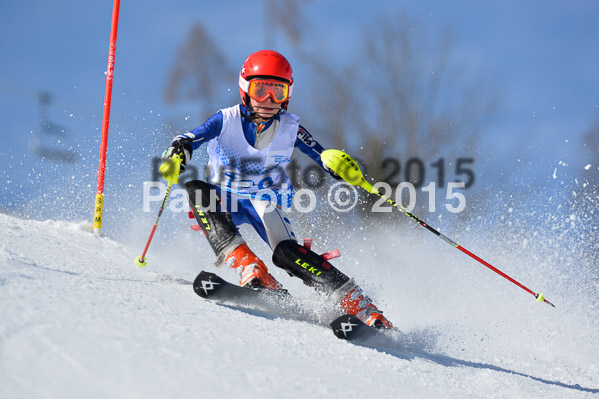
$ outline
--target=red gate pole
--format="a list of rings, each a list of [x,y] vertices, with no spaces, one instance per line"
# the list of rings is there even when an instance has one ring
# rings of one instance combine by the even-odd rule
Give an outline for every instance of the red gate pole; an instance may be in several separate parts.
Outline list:
[[[94,233],[100,233],[102,226],[103,209],[104,199],[104,187],[107,147],[109,126],[113,80],[115,60],[120,4],[120,0],[114,0],[113,6],[110,39],[108,60],[108,64],[106,72],[106,80],[101,138],[101,143],[98,172],[97,189],[95,202],[94,225],[93,223]]]

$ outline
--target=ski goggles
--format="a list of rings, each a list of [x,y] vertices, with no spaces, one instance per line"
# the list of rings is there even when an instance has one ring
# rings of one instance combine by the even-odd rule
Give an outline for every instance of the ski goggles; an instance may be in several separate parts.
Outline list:
[[[270,97],[273,102],[278,104],[286,101],[290,98],[291,90],[290,85],[284,82],[274,79],[254,79],[249,81],[249,87],[247,91],[248,95],[255,100],[261,102],[265,101]]]

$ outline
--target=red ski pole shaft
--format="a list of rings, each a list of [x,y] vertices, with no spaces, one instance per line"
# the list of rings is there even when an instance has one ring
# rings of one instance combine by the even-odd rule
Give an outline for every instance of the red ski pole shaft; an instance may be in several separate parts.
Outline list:
[[[544,298],[543,293],[536,293],[493,266],[479,257],[475,255],[441,233],[416,216],[409,212],[401,205],[388,198],[377,190],[373,185],[366,181],[357,163],[347,154],[342,151],[334,149],[330,149],[321,152],[321,159],[324,165],[330,170],[334,172],[350,184],[361,187],[369,193],[378,195],[388,203],[399,209],[405,215],[456,248],[479,262],[491,270],[533,295],[537,298],[537,302],[542,301],[554,307],[556,307]]]
[[[543,293],[536,293],[489,263],[466,249],[457,243],[450,239],[422,220],[408,211],[402,206],[380,193],[373,187],[371,192],[376,194],[383,198],[390,204],[396,207],[407,216],[436,235],[440,238],[453,246],[493,271],[537,298],[538,301],[542,301],[554,307],[556,306],[544,298]]]
[[[166,204],[173,184],[169,182],[168,187],[167,185],[166,193],[164,197],[157,217],[153,226],[146,244],[143,251],[142,255],[136,258],[136,264],[140,267],[146,266],[145,257],[158,225]]]

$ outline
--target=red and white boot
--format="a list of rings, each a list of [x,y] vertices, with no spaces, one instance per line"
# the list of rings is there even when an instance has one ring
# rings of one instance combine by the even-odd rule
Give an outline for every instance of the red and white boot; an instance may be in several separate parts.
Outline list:
[[[383,312],[378,309],[367,296],[363,295],[361,288],[357,286],[344,296],[341,302],[341,307],[344,312],[350,314],[357,316],[361,320],[368,325],[375,328],[391,328],[393,327],[390,321],[383,316]]]
[[[235,269],[240,276],[240,286],[255,289],[261,288],[276,289],[282,289],[282,287],[269,272],[264,262],[257,257],[245,242],[233,250],[226,259],[225,263],[229,266]]]

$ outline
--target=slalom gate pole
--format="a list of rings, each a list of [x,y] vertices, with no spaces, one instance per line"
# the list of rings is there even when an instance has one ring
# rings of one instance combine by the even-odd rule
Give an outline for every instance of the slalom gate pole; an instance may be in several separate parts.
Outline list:
[[[409,212],[401,205],[388,198],[377,190],[373,185],[366,181],[357,163],[347,154],[338,150],[332,149],[324,151],[321,155],[322,162],[331,170],[336,173],[346,181],[355,186],[359,186],[368,192],[380,196],[388,203],[397,208],[405,215],[439,237],[440,238],[506,279],[534,296],[538,302],[542,301],[554,307],[552,303],[545,299],[543,293],[536,293],[482,259],[447,237],[425,222],[416,216]]]
[[[169,196],[173,183],[169,181],[168,187],[167,185],[166,193],[163,199],[158,215],[152,228],[148,239],[144,249],[142,255],[136,258],[136,265],[139,267],[143,267],[147,265],[145,258],[145,256],[152,240],[163,212]]]
[[[104,197],[104,188],[108,135],[111,105],[112,90],[115,60],[118,25],[120,6],[120,0],[114,0],[113,5],[110,40],[109,47],[108,64],[106,72],[106,80],[101,138],[101,143],[98,172],[97,188],[95,201],[94,222],[93,227],[94,233],[99,234],[102,228],[102,224]]]

